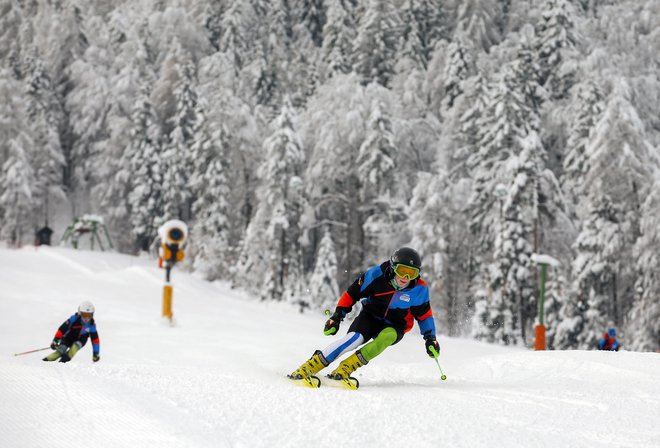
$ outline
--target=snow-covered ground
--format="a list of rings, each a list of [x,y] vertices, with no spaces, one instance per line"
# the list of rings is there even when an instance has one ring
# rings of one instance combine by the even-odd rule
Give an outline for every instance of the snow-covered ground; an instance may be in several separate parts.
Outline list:
[[[441,364],[448,378],[444,383],[434,362],[428,358],[416,330],[357,373],[362,385],[357,392],[325,387],[315,390],[294,386],[284,377],[312,353],[332,341],[321,333],[325,316],[310,313],[302,315],[288,305],[258,302],[220,283],[209,283],[176,269],[173,274],[175,327],[170,327],[160,317],[164,274],[151,259],[46,247],[0,251],[0,447],[67,447],[79,444],[97,447],[397,447],[660,447],[660,353],[536,352],[441,337]],[[69,364],[41,362],[47,351],[15,357],[14,353],[47,346],[60,323],[73,313],[82,300],[94,301],[101,344],[101,362],[93,364],[90,343]]]

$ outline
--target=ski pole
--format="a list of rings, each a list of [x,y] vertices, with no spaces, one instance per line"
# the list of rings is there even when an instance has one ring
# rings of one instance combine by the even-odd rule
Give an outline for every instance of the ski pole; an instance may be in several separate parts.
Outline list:
[[[14,353],[14,356],[18,356],[27,354],[34,353],[40,351],[51,349],[50,345],[49,347],[41,348],[34,350],[18,353]]]
[[[430,347],[430,350],[434,356],[434,359],[440,371],[441,375],[441,380],[445,381],[447,377],[446,376],[442,370],[442,369],[437,358],[438,358],[439,354],[434,347]]]

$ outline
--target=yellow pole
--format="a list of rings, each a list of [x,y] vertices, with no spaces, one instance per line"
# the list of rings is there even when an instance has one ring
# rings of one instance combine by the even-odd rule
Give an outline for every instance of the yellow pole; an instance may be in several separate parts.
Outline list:
[[[173,293],[172,284],[166,283],[163,289],[163,299],[162,316],[167,317],[171,322],[173,317],[172,310],[172,297]]]

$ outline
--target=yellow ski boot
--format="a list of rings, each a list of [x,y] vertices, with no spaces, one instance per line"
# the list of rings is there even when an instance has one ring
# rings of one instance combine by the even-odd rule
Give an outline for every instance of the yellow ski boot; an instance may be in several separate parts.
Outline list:
[[[43,358],[43,361],[55,361],[61,357],[61,353],[57,351],[55,351]]]
[[[59,361],[65,363],[70,361],[74,357],[81,347],[79,343],[75,342],[69,349],[65,344],[60,346],[52,353],[44,358],[43,357],[43,361],[57,361],[59,358]]]
[[[336,381],[343,386],[352,390],[356,390],[359,386],[359,381],[351,375],[354,371],[368,363],[359,350],[350,356],[342,361],[334,371],[327,375],[327,378]]]
[[[286,376],[295,381],[299,381],[304,385],[311,388],[316,388],[320,387],[320,379],[315,374],[317,373],[329,364],[326,360],[321,351],[317,349],[310,359],[304,363],[297,369],[289,375]]]
[[[76,354],[80,349],[80,346],[78,342],[75,342],[71,347],[66,353],[63,353],[59,361],[65,363],[70,361]]]

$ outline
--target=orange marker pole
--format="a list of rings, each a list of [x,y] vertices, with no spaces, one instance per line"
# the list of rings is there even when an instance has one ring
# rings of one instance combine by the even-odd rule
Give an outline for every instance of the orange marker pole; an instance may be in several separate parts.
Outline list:
[[[172,308],[173,288],[170,282],[170,278],[171,264],[167,260],[165,270],[166,268],[166,282],[163,289],[163,293],[162,316],[167,317],[171,322],[173,317]]]
[[[163,297],[162,316],[167,317],[171,321],[173,316],[172,309],[172,305],[173,289],[171,284],[167,283],[163,289]]]
[[[534,350],[546,350],[546,329],[544,323],[544,306],[545,286],[547,271],[547,264],[541,262],[541,280],[538,307],[539,324],[535,328],[535,339]]]

